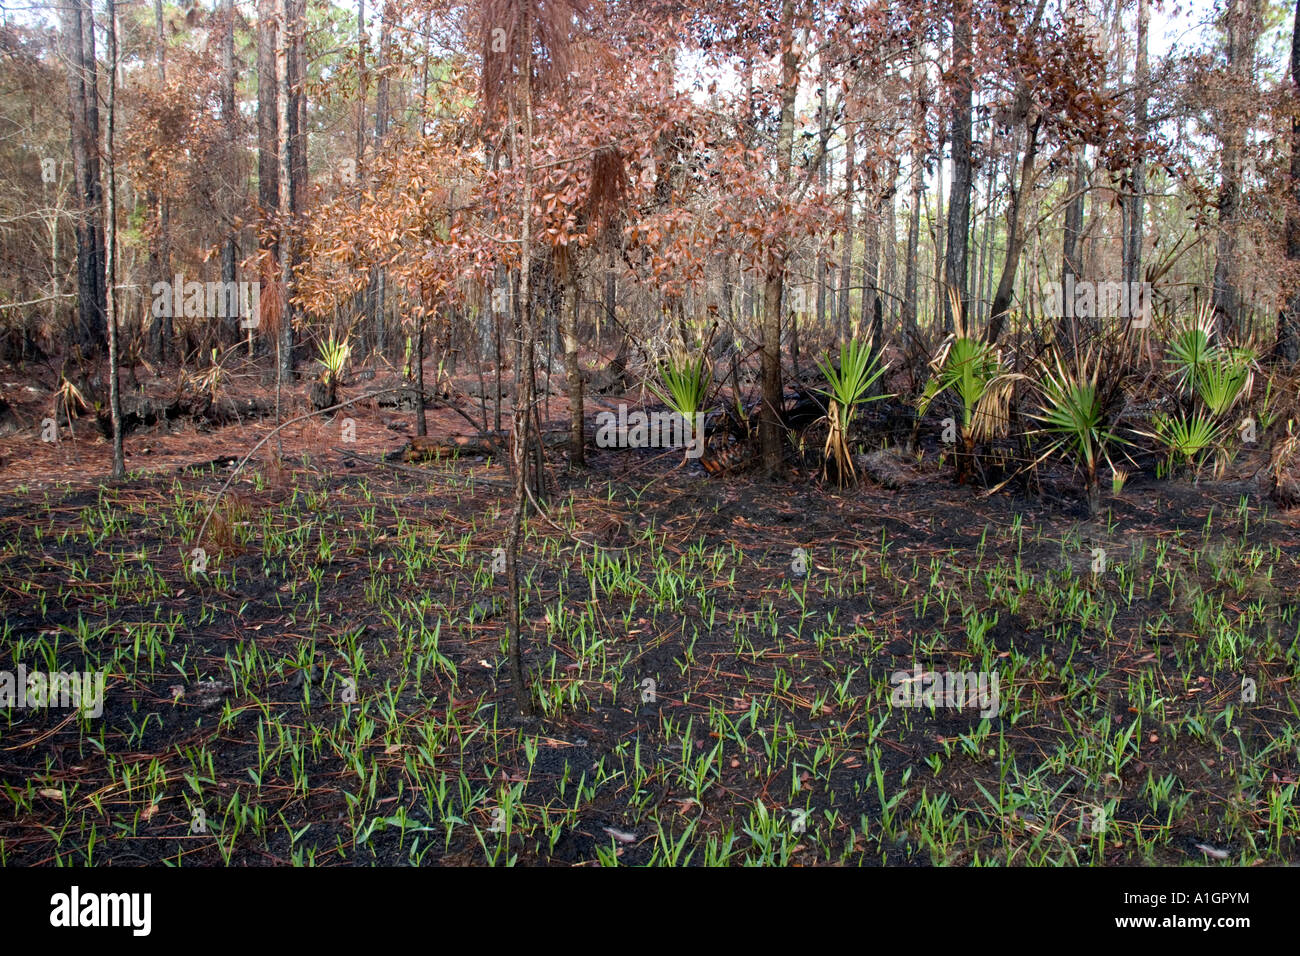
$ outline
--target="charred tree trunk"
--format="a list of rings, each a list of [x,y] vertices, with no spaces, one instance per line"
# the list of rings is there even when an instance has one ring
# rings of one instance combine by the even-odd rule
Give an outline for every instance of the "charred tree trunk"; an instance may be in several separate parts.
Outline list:
[[[107,172],[106,247],[105,277],[109,375],[109,397],[113,455],[112,478],[117,481],[125,477],[119,369],[120,355],[118,321],[115,290],[117,265],[116,258],[116,165],[115,161],[116,77],[118,53],[115,0],[108,0],[109,84],[106,149]]]
[[[280,44],[276,0],[257,0],[257,87],[258,197],[259,213],[263,220],[261,245],[258,281],[264,283],[263,294],[278,295],[279,244],[266,220],[277,218],[280,205],[279,188],[279,86],[277,74],[277,51]],[[278,329],[268,331],[275,334],[274,351],[279,352],[281,342]],[[279,322],[286,320],[282,309],[275,309]]]
[[[77,244],[77,270],[79,301],[75,340],[84,353],[98,353],[106,343],[106,301],[102,187],[100,178],[98,101],[93,16],[86,0],[68,0],[61,10],[68,70],[68,95],[72,153],[76,183],[75,229]]]
[[[770,476],[778,476],[784,469],[784,439],[781,417],[783,392],[780,360],[782,304],[786,274],[786,249],[768,249],[768,265],[765,279],[761,361],[762,383],[762,403],[759,432],[764,471]],[[797,55],[794,49],[794,0],[783,0],[780,29],[781,62],[780,113],[777,141],[777,174],[779,183],[789,185],[793,143],[795,102],[797,90]]]
[[[953,172],[947,222],[947,247],[944,266],[946,288],[958,294],[963,317],[969,314],[968,272],[972,159],[971,155],[973,82],[971,0],[954,0],[953,22],[952,67],[956,77],[950,126],[951,132]],[[952,327],[951,303],[946,294],[943,298],[945,326]]]
[[[1129,196],[1128,230],[1125,239],[1123,262],[1123,280],[1130,288],[1141,279],[1142,250],[1145,212],[1145,183],[1146,173],[1144,152],[1140,150],[1132,166]],[[1136,68],[1134,82],[1134,109],[1135,131],[1140,138],[1147,136],[1148,118],[1147,86],[1149,78],[1147,47],[1147,38],[1150,13],[1148,0],[1138,0]]]
[[[918,317],[918,268],[920,219],[924,190],[924,155],[919,136],[914,143],[911,155],[910,207],[905,257],[902,319],[909,351],[915,347],[919,336]],[[925,122],[925,108],[923,102],[923,74],[919,52],[913,62],[913,82],[916,106],[913,121],[918,127]]]
[[[1066,288],[1072,277],[1076,280],[1082,276],[1081,244],[1088,169],[1080,147],[1072,165],[1063,229],[1062,288]],[[1073,319],[1073,302],[1063,297],[1061,315],[1057,317],[1057,338],[1073,352],[1080,343],[1077,326]]]
[[[1217,203],[1219,232],[1216,244],[1216,261],[1213,280],[1212,307],[1221,331],[1229,335],[1236,334],[1241,314],[1241,301],[1238,280],[1237,250],[1241,199],[1242,156],[1245,148],[1245,132],[1252,118],[1244,104],[1229,103],[1221,110],[1219,118],[1221,144],[1220,185]],[[1227,41],[1227,71],[1234,78],[1235,94],[1238,98],[1245,96],[1252,77],[1255,49],[1260,22],[1257,0],[1229,0],[1225,14]]]
[[[170,212],[167,197],[149,191],[147,198],[148,204],[154,212],[157,235],[150,247],[150,273],[155,282],[172,282],[170,247]],[[154,316],[149,331],[149,353],[155,362],[162,362],[171,346],[173,335],[173,318],[170,310],[164,310],[162,315]],[[155,28],[155,61],[160,88],[166,88],[165,42],[162,0],[154,0]]]
[[[238,230],[234,225],[238,212],[238,205],[243,192],[239,179],[239,161],[237,153],[238,135],[238,116],[236,108],[235,84],[234,39],[235,11],[233,0],[222,0],[222,117],[224,140],[223,166],[225,174],[222,188],[229,191],[229,202],[233,208],[223,210],[229,221],[227,234],[222,244],[221,257],[221,273],[224,284],[237,282]],[[223,316],[221,324],[223,343],[237,342],[240,334],[238,309],[235,314]]]
[[[414,366],[416,390],[416,427],[418,436],[426,436],[428,432],[425,397],[424,359],[426,319],[424,307],[420,311],[416,340],[414,360]]]
[[[854,184],[856,173],[856,129],[848,111],[846,102],[845,145],[845,186],[844,205],[845,231],[840,266],[838,306],[838,326],[840,343],[847,342],[850,332],[853,252],[856,239],[854,213]]]
[[[568,391],[571,429],[570,448],[570,462],[573,467],[585,466],[584,409],[584,378],[580,363],[578,328],[580,313],[581,291],[580,281],[577,275],[572,275],[568,284],[567,319],[561,322],[560,332],[564,347],[566,376]]]
[[[1009,214],[1009,233],[1006,257],[997,289],[994,295],[990,312],[991,316],[985,339],[988,344],[996,343],[1005,325],[1006,317],[1012,301],[1015,278],[1025,241],[1024,212],[1027,205],[1027,194],[1032,187],[1040,121],[1036,119],[1030,125],[1027,132],[1027,145],[1022,161],[1018,186],[1014,189]]]
[[[1293,289],[1285,308],[1279,316],[1277,338],[1274,354],[1277,359],[1290,363],[1300,362],[1300,116],[1295,116],[1291,123],[1289,203],[1286,219],[1285,256],[1293,271],[1290,279]],[[1293,96],[1300,98],[1300,0],[1297,0],[1293,17],[1293,36],[1290,67]]]
[[[828,184],[828,156],[827,145],[829,141],[831,129],[827,94],[830,81],[830,62],[827,50],[823,50],[820,55],[821,69],[819,88],[818,120],[820,143],[818,166],[818,184],[824,195]],[[825,252],[819,243],[816,256],[815,271],[817,285],[816,302],[816,320],[818,330],[825,327],[827,308],[828,265]],[[796,375],[798,365],[797,356],[795,361]]]
[[[374,151],[378,153],[387,134],[389,106],[389,76],[387,68],[392,54],[392,27],[393,17],[390,3],[386,0],[381,17],[379,62],[380,70],[376,88],[374,128]],[[386,274],[383,269],[374,269],[371,274],[369,304],[374,325],[375,349],[381,356],[385,355],[388,347],[386,289]]]
[[[296,185],[294,180],[296,115],[292,86],[296,57],[293,49],[297,41],[293,16],[295,9],[294,0],[278,0],[278,39],[276,50],[278,162],[278,201],[280,225],[278,249],[282,306],[279,346],[279,375],[281,379],[292,377],[294,368],[294,329],[293,233],[296,208]]]

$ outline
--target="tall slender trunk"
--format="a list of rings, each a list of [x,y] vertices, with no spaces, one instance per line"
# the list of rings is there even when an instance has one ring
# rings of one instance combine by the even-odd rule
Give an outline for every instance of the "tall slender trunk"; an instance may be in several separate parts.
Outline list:
[[[266,220],[276,218],[280,206],[279,173],[280,134],[278,64],[277,51],[280,44],[280,32],[276,0],[257,0],[257,83],[258,203],[265,227],[259,231],[261,247],[259,259],[258,280],[263,283],[263,293],[279,294],[279,242]],[[277,392],[279,387],[279,374],[282,339],[279,331],[275,330],[274,350],[276,354]],[[288,321],[283,309],[278,309],[279,322]],[[250,353],[252,348],[252,334],[250,329]]]
[[[944,267],[946,289],[958,294],[963,316],[969,316],[968,268],[972,166],[971,160],[973,75],[972,52],[972,0],[954,0],[953,17],[952,68],[956,77],[950,126],[951,132],[953,173],[947,224],[947,246]],[[946,327],[952,327],[951,304],[946,294],[943,300]]]
[[[840,266],[840,287],[838,306],[838,330],[841,344],[847,342],[850,334],[850,323],[853,257],[855,240],[854,199],[854,182],[856,174],[856,129],[846,101],[845,142],[845,184],[844,205],[845,231]]]
[[[235,13],[233,0],[222,0],[222,119],[224,138],[224,153],[223,157],[224,177],[223,188],[229,191],[229,200],[237,208],[224,210],[232,224],[238,214],[238,204],[244,190],[239,180],[239,160],[236,152],[238,137],[235,88],[234,37]],[[238,230],[234,225],[228,225],[221,252],[221,273],[224,284],[237,282]],[[236,342],[240,335],[238,310],[234,310],[234,314],[223,316],[221,325],[223,342]]]
[[[116,299],[116,180],[115,133],[118,48],[115,0],[108,0],[109,65],[107,115],[106,159],[107,170],[106,251],[105,276],[110,405],[113,456],[112,477],[116,481],[125,477],[119,370],[120,356]]]
[[[920,136],[914,138],[911,154],[911,178],[908,234],[905,254],[903,324],[908,340],[908,348],[913,349],[919,333],[918,322],[918,268],[920,219],[924,187],[924,155]],[[924,80],[924,68],[918,45],[914,43],[914,52],[912,66],[913,101],[914,105],[912,121],[918,130],[925,122],[925,107],[923,102]]]
[[[770,477],[782,473],[784,461],[784,444],[781,418],[783,395],[780,359],[782,302],[785,285],[787,253],[784,248],[769,249],[764,288],[764,311],[761,360],[762,382],[762,405],[759,427],[760,444],[764,469]],[[781,64],[780,113],[777,141],[777,178],[783,186],[789,184],[792,158],[795,100],[797,92],[797,56],[794,49],[794,0],[782,0],[780,31]]]
[[[391,58],[393,13],[390,0],[385,0],[381,17],[379,64],[380,70],[376,88],[374,130],[374,150],[378,152],[387,133],[389,105],[389,77],[388,68]],[[386,296],[386,272],[382,269],[374,269],[371,275],[371,293],[369,298],[371,313],[375,326],[376,351],[383,357],[388,347]]]
[[[525,683],[522,660],[521,586],[519,556],[523,520],[527,507],[527,460],[532,418],[532,369],[535,341],[531,295],[531,214],[533,195],[533,113],[531,84],[533,35],[529,6],[524,5],[520,29],[522,66],[518,80],[523,130],[521,148],[518,124],[512,121],[510,133],[513,168],[520,171],[522,176],[519,297],[516,324],[517,337],[521,346],[522,361],[527,363],[526,371],[516,368],[518,383],[514,404],[511,449],[513,500],[506,549],[509,602],[508,652],[511,681],[521,715],[530,717],[533,712],[531,690]]]
[[[830,138],[831,126],[828,104],[828,89],[831,77],[829,52],[824,46],[819,54],[820,72],[818,115],[820,146],[818,165],[818,182],[821,192],[825,194],[829,181],[828,168],[829,162],[827,146]],[[817,250],[815,268],[817,286],[816,305],[816,321],[818,330],[825,328],[827,311],[828,281],[828,261],[823,247],[819,244]]]
[[[946,249],[946,232],[944,166],[943,152],[945,147],[946,135],[941,129],[940,138],[936,152],[936,200],[935,211],[931,226],[931,230],[934,237],[933,268],[934,315],[943,319],[945,333],[952,331],[951,313],[943,304],[947,298],[945,288],[944,260]]]
[[[1063,227],[1062,288],[1071,287],[1067,284],[1078,279],[1083,275],[1081,257],[1081,243],[1088,170],[1082,146],[1078,146],[1072,164]],[[1061,315],[1057,317],[1057,338],[1073,352],[1078,348],[1079,342],[1077,322],[1073,321],[1073,297],[1063,297]]]
[[[426,320],[426,299],[422,293],[421,298],[414,357],[416,398],[415,403],[417,436],[424,436],[428,435],[426,408],[424,399],[425,391],[424,363]]]
[[[1275,357],[1288,363],[1300,362],[1300,114],[1293,117],[1291,126],[1289,190],[1285,232],[1285,256],[1293,271],[1289,278],[1292,290],[1284,309],[1279,315],[1276,345],[1274,351]],[[1290,66],[1293,97],[1300,98],[1300,0],[1297,0],[1293,16],[1293,35]]]
[[[993,224],[996,206],[996,172],[997,168],[996,131],[994,124],[989,123],[989,144],[986,151],[987,178],[985,193],[986,210],[983,220],[979,265],[975,271],[975,291],[973,296],[977,320],[982,325],[987,321],[991,295],[992,269]]]
[[[1027,206],[1027,193],[1032,189],[1040,120],[1034,119],[1027,131],[1027,145],[1022,161],[1018,187],[1014,188],[1008,219],[1008,245],[1002,273],[990,310],[991,316],[985,339],[990,344],[995,344],[1005,325],[1006,317],[1012,301],[1014,284],[1019,263],[1025,242],[1024,211]]]
[[[1141,271],[1145,205],[1145,186],[1146,172],[1144,151],[1140,149],[1132,165],[1129,201],[1128,227],[1124,249],[1123,280],[1130,288],[1141,279]],[[1148,132],[1148,86],[1149,78],[1147,44],[1150,13],[1149,0],[1138,0],[1136,67],[1134,81],[1134,106],[1135,134],[1144,138]]]
[[[868,191],[869,202],[863,217],[863,255],[860,326],[868,337],[873,352],[881,346],[881,305],[878,285],[879,281],[880,219],[877,209],[877,192],[873,189]],[[874,187],[876,178],[872,176],[871,181]]]
[[[1221,331],[1230,335],[1236,333],[1241,311],[1241,303],[1238,279],[1237,251],[1242,184],[1242,156],[1244,151],[1246,130],[1253,118],[1246,116],[1244,108],[1227,103],[1219,116],[1221,141],[1220,182],[1217,204],[1219,230],[1216,245],[1216,260],[1213,279],[1212,307]],[[1257,0],[1229,0],[1225,14],[1227,41],[1227,71],[1236,79],[1237,95],[1241,96],[1252,79],[1254,56],[1259,27]]]
[[[584,378],[580,363],[578,328],[580,314],[581,284],[579,276],[575,274],[569,278],[568,286],[567,319],[561,323],[560,331],[564,346],[566,374],[569,396],[571,430],[570,435],[570,464],[575,467],[585,466],[584,407]]]
[[[75,230],[77,245],[78,313],[75,340],[84,353],[96,353],[106,342],[106,308],[102,185],[100,179],[98,102],[93,16],[86,0],[68,0],[61,9],[67,62],[68,95],[73,163],[76,180],[76,207]]]
[[[882,241],[884,258],[881,288],[883,294],[882,301],[886,303],[892,327],[897,317],[897,217],[895,199],[896,180],[899,169],[897,162],[890,165],[891,178],[888,201],[885,206]]]
[[[308,137],[307,132],[307,65],[305,49],[306,14],[306,0],[289,0],[291,19],[290,74],[291,118],[291,155],[292,165],[293,207],[296,215],[305,208],[308,183],[307,158]]]
[[[276,63],[278,123],[278,201],[280,224],[278,251],[282,304],[279,350],[279,375],[281,379],[292,377],[294,367],[293,294],[293,236],[295,205],[294,161],[293,136],[296,124],[292,88],[295,37],[293,20],[294,0],[277,0],[278,14],[278,40],[276,48]]]
[[[157,237],[150,247],[150,272],[155,282],[172,282],[170,247],[170,212],[167,198],[150,190],[146,200],[156,217]],[[173,337],[173,318],[169,310],[165,310],[163,315],[154,317],[149,334],[149,352],[154,361],[161,363],[171,345]],[[154,0],[155,28],[155,63],[160,89],[166,89],[165,39],[162,0]]]

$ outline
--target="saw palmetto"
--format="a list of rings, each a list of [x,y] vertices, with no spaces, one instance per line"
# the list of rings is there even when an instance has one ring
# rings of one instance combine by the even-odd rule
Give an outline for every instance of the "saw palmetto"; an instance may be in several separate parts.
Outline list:
[[[829,403],[826,418],[829,428],[824,454],[823,477],[827,475],[830,463],[834,460],[837,470],[837,481],[841,486],[857,479],[847,438],[857,404],[879,400],[889,396],[869,394],[872,386],[887,371],[888,363],[880,365],[879,354],[873,354],[870,346],[857,339],[851,339],[841,347],[838,366],[832,364],[827,356],[818,359],[818,364],[828,383],[828,388],[817,390],[828,397]]]

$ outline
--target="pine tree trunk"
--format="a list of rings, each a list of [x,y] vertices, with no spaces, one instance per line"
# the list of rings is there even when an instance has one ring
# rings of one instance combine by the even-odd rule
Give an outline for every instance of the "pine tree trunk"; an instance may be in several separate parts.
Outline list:
[[[279,189],[280,147],[279,92],[277,51],[280,43],[276,0],[257,0],[257,82],[258,204],[264,221],[259,236],[274,237],[274,231],[265,220],[275,217],[280,207]],[[262,242],[258,279],[263,285],[262,294],[278,294],[279,242],[274,238],[264,238]],[[276,330],[273,350],[276,354],[277,384],[278,389],[282,338]],[[288,320],[281,310],[280,321]],[[252,337],[250,332],[250,352],[252,347]]]
[[[512,512],[507,538],[506,552],[509,599],[508,655],[512,686],[521,715],[529,718],[533,712],[531,690],[525,683],[522,659],[521,585],[519,559],[523,519],[527,509],[528,452],[532,418],[532,374],[535,339],[531,292],[531,213],[533,197],[533,116],[531,82],[533,33],[528,6],[524,6],[520,30],[522,67],[518,81],[522,116],[522,149],[516,122],[511,124],[512,167],[522,170],[519,302],[516,313],[516,328],[522,359],[515,372],[518,383],[513,410],[511,453],[513,488]]]
[[[296,124],[292,92],[294,25],[292,18],[293,0],[278,0],[278,40],[276,48],[276,63],[278,124],[278,200],[280,223],[278,250],[282,305],[279,351],[279,376],[281,380],[291,378],[294,369],[293,294],[293,238],[295,203],[293,135]]]
[[[852,273],[852,268],[855,239],[854,196],[856,131],[851,119],[846,114],[845,137],[845,190],[844,205],[845,231],[843,247],[841,251],[838,327],[841,345],[850,337]]]
[[[1123,280],[1130,288],[1141,279],[1141,271],[1145,208],[1145,184],[1146,172],[1144,152],[1139,151],[1133,162],[1129,203],[1128,228],[1124,250]],[[1134,81],[1135,106],[1134,110],[1135,134],[1144,138],[1148,132],[1148,117],[1147,86],[1149,79],[1147,40],[1150,14],[1149,0],[1138,0],[1136,67]]]
[[[1025,242],[1024,216],[1028,198],[1027,193],[1032,189],[1040,121],[1036,119],[1031,123],[1027,132],[1027,145],[1022,161],[1018,187],[1014,190],[1009,213],[1008,240],[1007,250],[1002,273],[990,310],[991,316],[985,339],[988,344],[996,343],[1005,325],[1007,314],[1010,308],[1017,270]]]
[[[109,36],[109,82],[106,150],[107,184],[105,288],[108,343],[109,383],[113,457],[112,478],[119,481],[125,477],[119,368],[120,355],[115,287],[116,283],[116,170],[115,159],[116,77],[118,50],[115,0],[108,0],[107,16]]]
[[[581,290],[580,281],[577,275],[572,275],[569,282],[567,310],[569,318],[562,322],[560,331],[564,346],[566,374],[569,397],[571,432],[570,430],[570,464],[575,467],[585,466],[584,403],[584,378],[580,363],[578,328],[580,313]]]
[[[171,272],[169,203],[166,198],[150,191],[147,196],[147,203],[154,212],[157,224],[157,236],[150,248],[150,273],[155,282],[171,282],[175,280]],[[149,332],[149,353],[155,362],[162,363],[173,340],[173,318],[168,309],[163,315],[154,317]],[[162,0],[154,0],[155,28],[155,60],[160,89],[166,87],[165,42]]]
[[[1082,277],[1081,244],[1088,169],[1080,147],[1072,164],[1063,227],[1062,288],[1067,287],[1067,283]],[[1057,319],[1057,339],[1072,353],[1080,345],[1077,324],[1073,319],[1073,302],[1066,302],[1063,298],[1061,314]]]
[[[76,198],[75,232],[77,241],[78,313],[75,340],[85,354],[97,353],[106,343],[106,309],[102,187],[100,179],[98,102],[93,17],[86,0],[67,0],[61,11],[68,68],[69,109]]]
[[[222,0],[222,40],[221,49],[223,78],[222,91],[222,117],[225,153],[223,157],[225,178],[222,186],[229,190],[233,202],[242,195],[238,177],[239,171],[236,101],[235,92],[234,36],[235,10],[233,0]],[[227,225],[228,232],[222,244],[221,257],[221,273],[223,283],[237,283],[238,231],[234,225]],[[240,334],[238,309],[233,315],[221,316],[222,342],[228,344],[238,341]],[[232,224],[240,212],[238,208],[225,210]]]
[[[1277,337],[1274,354],[1277,359],[1290,363],[1300,362],[1300,274],[1300,209],[1300,115],[1292,118],[1291,128],[1289,186],[1291,202],[1287,211],[1285,235],[1285,258],[1294,271],[1290,279],[1293,289],[1283,310],[1279,315]],[[1293,16],[1293,36],[1290,67],[1293,96],[1300,97],[1300,0],[1297,0]]]
[[[1238,285],[1238,238],[1242,185],[1242,157],[1245,147],[1245,131],[1251,119],[1242,115],[1242,109],[1228,104],[1222,109],[1219,119],[1221,125],[1220,186],[1217,202],[1219,232],[1216,244],[1216,260],[1213,278],[1212,307],[1221,331],[1230,336],[1236,334],[1241,316],[1241,297]],[[1227,71],[1237,77],[1241,89],[1251,82],[1260,22],[1257,0],[1228,0],[1225,16],[1227,39]]]
[[[770,476],[777,476],[784,470],[784,437],[780,418],[783,402],[783,393],[780,360],[781,348],[781,322],[787,254],[783,248],[768,250],[768,262],[765,280],[761,362],[762,376],[762,404],[759,434],[764,471]],[[793,143],[795,98],[797,93],[797,61],[793,42],[794,0],[782,0],[780,39],[782,67],[780,93],[781,103],[777,142],[777,177],[782,185],[789,185]]]
[[[414,356],[416,395],[416,423],[418,436],[427,436],[427,420],[425,402],[424,354],[425,348],[425,335],[426,323],[423,298],[422,296]]]
[[[950,290],[958,295],[963,317],[969,317],[968,264],[972,171],[971,160],[973,68],[971,63],[972,47],[971,0],[954,0],[953,25],[952,68],[956,77],[950,126],[951,130],[953,171],[947,223],[947,249],[944,263],[946,292]],[[946,294],[943,300],[946,327],[952,327],[951,304]]]

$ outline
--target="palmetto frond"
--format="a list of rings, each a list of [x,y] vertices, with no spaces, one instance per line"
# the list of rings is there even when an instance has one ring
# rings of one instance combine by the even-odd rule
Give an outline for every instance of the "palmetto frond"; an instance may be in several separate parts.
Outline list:
[[[848,443],[848,435],[857,404],[884,399],[885,395],[869,395],[870,388],[887,370],[889,364],[881,365],[878,354],[873,354],[869,345],[855,338],[850,340],[841,347],[838,368],[830,362],[828,355],[818,359],[818,364],[830,388],[818,390],[830,399],[826,418],[830,425],[824,452],[826,466],[832,461],[836,463],[838,480],[841,485],[857,479]]]

